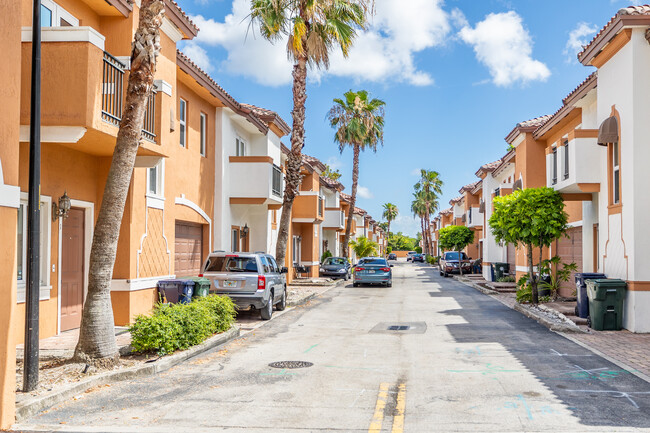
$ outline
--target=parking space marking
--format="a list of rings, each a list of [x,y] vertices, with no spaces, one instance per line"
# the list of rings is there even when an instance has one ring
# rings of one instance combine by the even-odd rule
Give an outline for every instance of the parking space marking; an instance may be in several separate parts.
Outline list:
[[[372,421],[368,430],[369,433],[380,433],[384,416],[384,411],[387,401],[388,397],[389,383],[381,383],[379,390],[375,409]]]
[[[404,421],[406,402],[406,384],[401,383],[398,388],[398,393],[396,401],[396,407],[394,416],[393,420],[392,433],[403,433],[404,427]]]

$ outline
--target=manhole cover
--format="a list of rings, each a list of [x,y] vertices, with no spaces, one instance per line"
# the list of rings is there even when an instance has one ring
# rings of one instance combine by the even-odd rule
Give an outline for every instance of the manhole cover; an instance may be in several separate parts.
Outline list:
[[[411,326],[397,325],[392,325],[394,326],[389,326],[387,329],[391,331],[404,331],[409,329],[410,327]]]
[[[313,363],[304,361],[281,361],[277,362],[273,362],[267,365],[273,368],[288,369],[293,369],[304,368],[313,366]]]

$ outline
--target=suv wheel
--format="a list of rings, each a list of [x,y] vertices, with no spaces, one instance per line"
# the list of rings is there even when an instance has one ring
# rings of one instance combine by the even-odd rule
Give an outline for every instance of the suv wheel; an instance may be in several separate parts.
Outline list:
[[[283,291],[283,294],[280,302],[277,304],[276,309],[279,311],[284,311],[286,308],[287,303],[287,299],[286,286]]]
[[[263,307],[260,311],[260,315],[262,320],[270,320],[272,316],[273,310],[273,298],[274,296],[272,291],[270,296],[269,301],[266,306]]]

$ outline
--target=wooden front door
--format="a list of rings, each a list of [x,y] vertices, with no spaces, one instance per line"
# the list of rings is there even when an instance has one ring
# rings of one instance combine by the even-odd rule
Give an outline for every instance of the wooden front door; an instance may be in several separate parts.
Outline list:
[[[74,329],[80,326],[84,295],[84,235],[85,231],[84,222],[84,209],[71,208],[67,218],[63,220],[62,235],[61,280],[61,331]]]

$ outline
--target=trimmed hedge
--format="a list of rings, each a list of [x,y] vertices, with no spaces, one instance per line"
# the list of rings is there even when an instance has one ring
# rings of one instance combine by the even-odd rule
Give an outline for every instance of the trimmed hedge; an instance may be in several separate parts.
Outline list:
[[[169,354],[177,350],[184,350],[192,346],[199,344],[216,333],[224,332],[231,328],[235,318],[236,312],[235,307],[231,299],[226,296],[212,295],[197,299],[188,304],[157,304],[151,316],[141,315],[136,317],[135,322],[130,328],[131,338],[131,346],[138,352],[155,352],[159,355]]]

